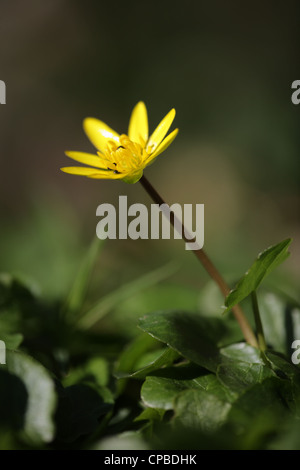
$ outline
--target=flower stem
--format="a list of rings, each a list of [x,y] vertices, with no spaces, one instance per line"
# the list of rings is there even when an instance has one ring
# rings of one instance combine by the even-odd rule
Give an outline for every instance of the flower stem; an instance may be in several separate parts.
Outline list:
[[[264,333],[259,310],[256,291],[251,292],[251,297],[253,310],[255,321],[257,332],[259,349],[263,352],[267,349]]]
[[[216,283],[219,287],[225,298],[231,290],[219,272],[203,249],[197,249],[192,251],[199,260],[209,275]],[[251,345],[258,348],[258,344],[254,333],[248,321],[239,305],[237,305],[231,309],[240,327],[246,341]],[[146,178],[143,175],[139,181],[156,204],[161,205],[166,203]],[[195,242],[195,239],[191,240],[186,237],[187,232],[182,222],[180,222],[182,229],[182,237],[187,243]],[[171,212],[170,215],[170,221],[173,226],[176,219],[175,213]]]

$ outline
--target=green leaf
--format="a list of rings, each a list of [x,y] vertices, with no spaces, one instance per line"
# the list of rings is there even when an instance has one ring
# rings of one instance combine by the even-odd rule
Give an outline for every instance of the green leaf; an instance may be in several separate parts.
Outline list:
[[[280,371],[284,374],[280,377],[283,378],[287,378],[300,382],[300,371],[299,367],[298,367],[280,355],[274,352],[268,351],[266,353],[267,358],[271,361],[271,362],[275,371]]]
[[[259,304],[261,317],[265,336],[267,344],[275,351],[290,356],[293,352],[291,346],[294,339],[300,338],[300,309],[293,306],[289,301],[285,300],[279,295],[269,292],[261,292],[259,299]]]
[[[258,417],[260,421],[273,422],[273,431],[278,428],[284,417],[288,415],[288,408],[284,399],[281,393],[282,381],[275,377],[271,377],[250,387],[243,393],[239,397],[233,405],[228,417],[228,420],[233,427],[234,432],[241,434],[241,432],[250,432]]]
[[[170,410],[174,409],[174,401],[177,395],[184,390],[191,388],[193,384],[191,381],[179,380],[175,380],[170,378],[162,377],[148,376],[145,381],[142,387],[141,392],[141,396],[143,403],[147,406],[152,408],[156,408],[166,410]],[[194,387],[198,386],[196,382],[194,382]]]
[[[120,379],[117,384],[117,389],[119,394],[122,392],[127,383],[127,379],[132,373],[135,369],[135,365],[137,364],[141,357],[144,353],[157,347],[157,341],[148,335],[142,334],[133,340],[125,349],[121,354],[115,368],[114,376]]]
[[[146,408],[146,409],[142,411],[140,415],[137,416],[134,420],[134,422],[145,421],[149,421],[153,422],[158,421],[158,422],[162,421],[163,418],[165,413],[165,410],[161,410],[156,408]]]
[[[265,364],[261,355],[260,350],[251,346],[246,343],[237,343],[221,348],[220,352],[222,357],[222,363],[235,362],[241,361],[246,363],[253,364],[251,363],[260,364]]]
[[[158,349],[156,349],[149,351],[145,352],[139,359],[135,365],[133,373],[134,373],[147,367],[155,362],[159,359],[166,349],[171,349],[162,347],[161,343],[157,341],[157,343]],[[170,350],[173,351],[174,353],[174,350]]]
[[[15,349],[20,344],[21,340],[20,332],[22,327],[24,330],[24,317],[32,316],[32,314],[36,309],[37,300],[34,291],[31,287],[10,275],[2,273],[0,276],[0,339],[6,342],[8,349]]]
[[[159,371],[161,376],[148,376],[141,390],[141,396],[144,403],[152,408],[175,411],[174,426],[178,425],[196,430],[210,431],[214,430],[223,423],[232,404],[236,398],[234,394],[220,383],[214,374],[199,375],[201,368],[191,365],[182,367],[174,367]]]
[[[174,409],[176,397],[184,391],[194,389],[199,390],[217,397],[227,402],[231,402],[234,397],[218,380],[214,374],[199,375],[203,370],[195,366],[183,366],[164,369],[156,372],[156,376],[148,376],[143,385],[141,391],[141,397],[145,405],[152,408],[156,408],[166,410],[170,410]]]
[[[145,334],[141,334],[132,341],[124,350],[121,354],[118,361],[116,365],[115,371],[116,375],[123,374],[130,376],[133,372],[142,355],[150,350],[152,350],[157,347],[157,341]]]
[[[24,418],[26,411],[28,395],[25,385],[18,377],[5,370],[4,366],[0,366],[0,417],[1,429],[5,428],[7,430],[21,430],[24,424]]]
[[[81,437],[96,431],[99,425],[99,418],[105,415],[111,410],[113,402],[112,398],[108,390],[103,387],[94,387],[87,384],[79,384],[70,386],[65,389],[60,391],[58,408],[56,416],[57,424],[57,440],[64,442],[72,442]]]
[[[91,447],[91,450],[114,451],[120,450],[123,451],[125,450],[123,449],[136,451],[137,450],[150,450],[150,446],[145,442],[142,435],[140,431],[129,431],[111,436],[106,437],[99,442],[95,444]],[[113,458],[113,453],[112,456],[110,459]]]
[[[109,381],[109,370],[107,361],[101,357],[93,357],[81,366],[70,371],[66,378],[64,379],[63,384],[66,387],[79,383],[89,382],[94,383],[99,386],[106,386]]]
[[[270,368],[261,364],[253,364],[240,361],[238,362],[233,362],[219,365],[217,372],[217,376],[221,383],[228,387],[232,391],[241,394],[245,390],[255,384],[263,382],[267,378],[275,376],[275,375]]]
[[[187,390],[176,397],[175,404],[175,417],[174,422],[175,426],[181,425],[185,428],[189,428],[195,431],[200,430],[206,433],[212,433],[214,432],[223,425],[232,406],[230,403],[223,400],[215,395],[210,394],[202,390]]]
[[[16,349],[19,347],[23,340],[23,335],[21,334],[1,334],[0,339],[2,341],[4,341],[6,349]]]
[[[235,336],[222,319],[218,318],[206,318],[199,315],[180,311],[173,311],[171,312],[159,312],[150,314],[140,319],[139,326],[141,329],[160,341],[166,344],[177,352],[193,362],[211,371],[215,372],[219,363],[221,362],[219,346],[227,344],[234,340]]]
[[[276,294],[269,292],[262,292],[259,297],[259,307],[266,343],[276,351],[284,354],[290,352],[290,346],[292,342],[292,338],[296,337],[291,330],[294,326],[293,323],[293,319],[289,313],[286,303]],[[289,328],[286,326],[289,322]],[[291,337],[289,338],[290,333]]]
[[[218,367],[217,372],[217,376],[220,382],[230,389],[234,393],[239,394],[243,393],[246,389],[257,383],[261,383],[267,378],[277,376],[266,364],[258,349],[244,343],[240,343],[231,345],[220,350],[222,357],[222,362]]]
[[[281,379],[281,393],[287,405],[291,410],[294,416],[300,418],[300,369],[279,354],[267,350],[266,355],[272,366],[275,373]]]
[[[126,376],[139,379],[142,379],[153,372],[163,367],[171,365],[174,361],[181,356],[174,350],[170,348],[166,348],[156,352],[156,356],[159,352],[159,356],[155,358],[152,362],[148,363],[148,365]]]
[[[21,352],[11,351],[7,351],[7,370],[12,374],[18,377],[25,386],[27,395],[26,409],[24,417],[24,423],[22,429],[22,435],[30,442],[36,444],[41,444],[44,442],[49,442],[53,440],[55,430],[53,417],[56,407],[56,395],[54,383],[49,372],[37,361]]]
[[[261,253],[253,264],[236,286],[225,299],[225,304],[226,308],[225,313],[248,296],[252,292],[256,290],[266,276],[268,275],[289,256],[289,252],[287,251],[292,239],[288,239],[270,247]]]

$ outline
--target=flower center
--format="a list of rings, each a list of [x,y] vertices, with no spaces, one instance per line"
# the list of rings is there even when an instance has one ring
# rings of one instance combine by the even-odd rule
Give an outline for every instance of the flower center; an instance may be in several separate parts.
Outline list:
[[[125,173],[133,173],[144,168],[144,163],[148,155],[144,147],[138,143],[131,141],[127,135],[124,134],[119,137],[119,145],[114,141],[109,141],[107,148],[105,150],[104,155],[107,165],[107,169],[112,171],[116,174]]]

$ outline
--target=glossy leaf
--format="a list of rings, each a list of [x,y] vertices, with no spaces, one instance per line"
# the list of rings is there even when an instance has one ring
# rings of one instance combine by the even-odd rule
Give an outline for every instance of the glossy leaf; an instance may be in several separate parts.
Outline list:
[[[216,371],[218,365],[221,361],[220,354],[218,346],[228,343],[235,336],[221,319],[217,318],[206,318],[198,315],[180,311],[173,311],[171,312],[160,312],[147,315],[140,320],[139,325],[141,329],[160,341],[166,344],[177,352],[193,362],[211,371]]]
[[[224,423],[231,408],[231,404],[215,396],[201,390],[187,390],[176,397],[175,404],[175,417],[174,424],[183,426],[194,430],[194,432],[200,430],[209,433],[215,432]]]
[[[268,275],[289,256],[289,252],[287,251],[292,239],[288,239],[270,247],[261,253],[247,272],[225,299],[226,312],[243,300],[250,294],[257,289],[265,277]]]
[[[185,367],[173,367],[157,372],[155,376],[148,376],[141,389],[141,397],[145,405],[154,408],[169,410],[174,409],[176,397],[184,391],[189,390],[199,390],[215,397],[219,398],[223,401],[230,402],[234,399],[234,395],[225,387],[219,382],[215,375],[211,374],[199,375],[201,371],[200,367],[190,366]]]
[[[54,437],[55,430],[54,419],[54,415],[57,401],[54,383],[50,374],[43,366],[31,357],[19,352],[7,351],[7,370],[12,374],[19,378],[26,388],[27,398],[22,433],[28,441],[37,444],[41,444],[44,442],[50,442]]]

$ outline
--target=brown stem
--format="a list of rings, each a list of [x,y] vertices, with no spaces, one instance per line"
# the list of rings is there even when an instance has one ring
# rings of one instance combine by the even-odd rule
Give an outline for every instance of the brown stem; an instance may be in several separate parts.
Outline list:
[[[255,321],[258,339],[258,344],[261,351],[264,352],[267,348],[267,347],[265,339],[263,327],[260,314],[257,297],[256,291],[254,290],[251,294],[252,304]]]
[[[231,290],[221,275],[203,249],[192,250],[210,276],[218,285],[225,298]],[[257,348],[258,344],[253,331],[248,321],[239,305],[235,305],[232,309],[234,315],[240,327],[246,341],[251,345]],[[143,176],[139,181],[156,204],[161,205],[166,203],[146,178],[147,177]],[[190,239],[185,236],[186,231],[184,225],[180,221],[182,228],[182,236],[185,241],[190,242],[195,242],[195,239]],[[170,220],[173,226],[176,218],[175,214],[171,211]]]

